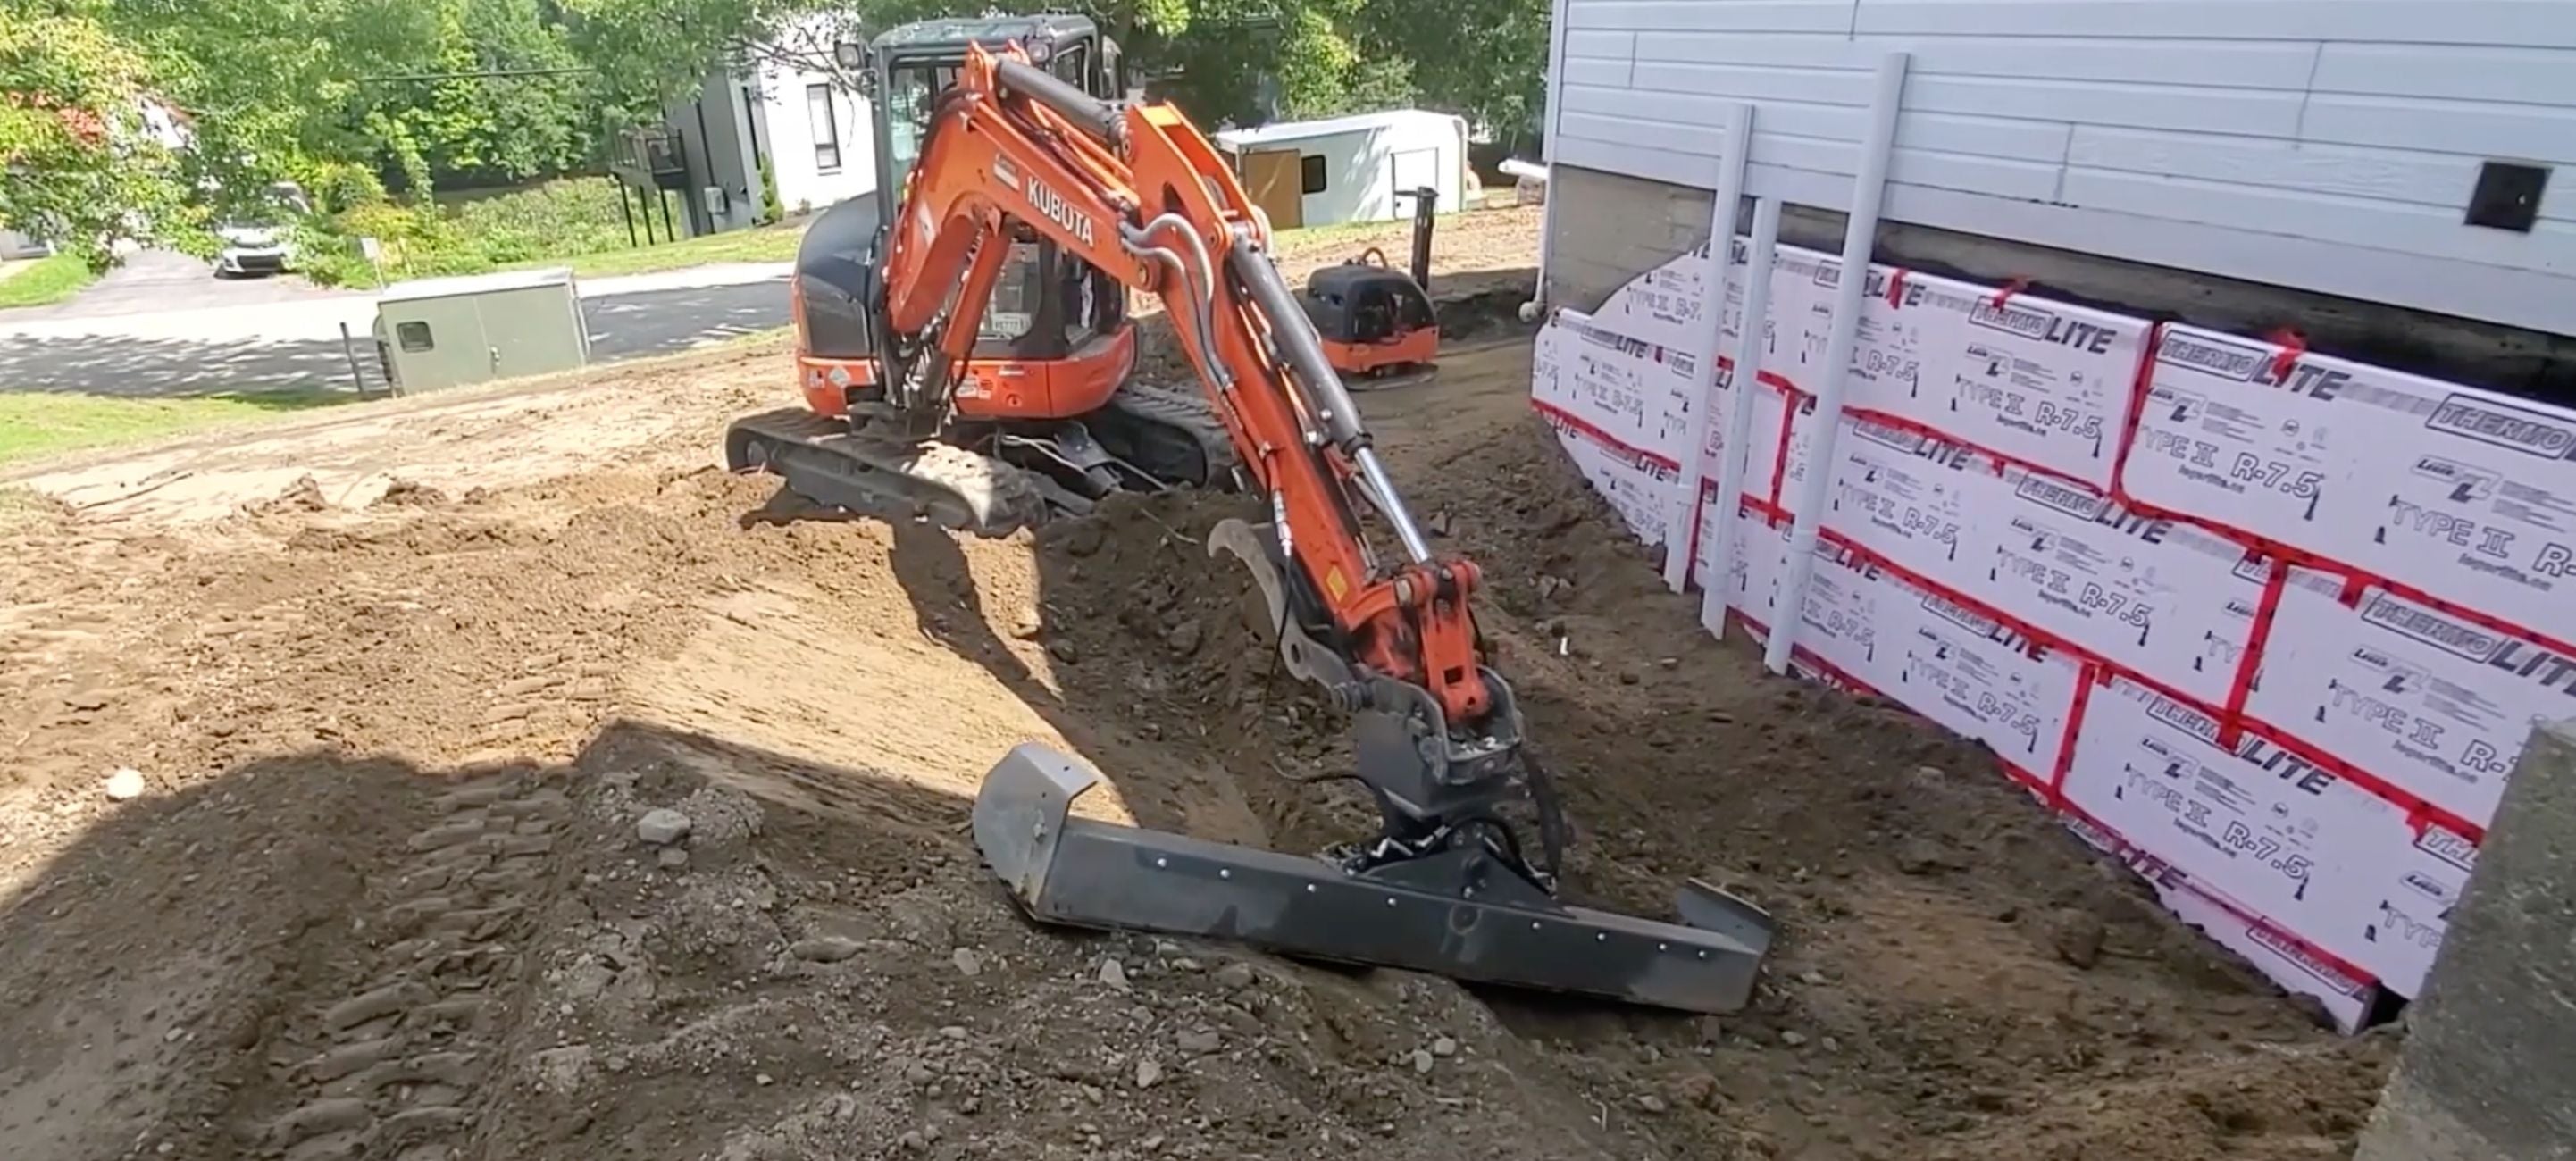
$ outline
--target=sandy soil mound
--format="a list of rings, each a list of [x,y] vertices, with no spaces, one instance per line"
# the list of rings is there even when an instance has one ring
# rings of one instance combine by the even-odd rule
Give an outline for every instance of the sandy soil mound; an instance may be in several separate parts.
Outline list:
[[[1402,973],[1337,973],[1196,942],[1059,934],[1020,921],[978,865],[963,824],[976,779],[1010,745],[1033,738],[1082,754],[1110,778],[1086,812],[1299,852],[1364,832],[1372,819],[1348,787],[1307,784],[1345,766],[1341,722],[1276,671],[1238,568],[1205,556],[1206,529],[1242,498],[1165,495],[1005,541],[795,515],[766,485],[706,468],[725,419],[776,392],[774,347],[618,372],[575,386],[331,421],[311,462],[280,434],[156,455],[144,477],[102,463],[73,473],[109,505],[11,504],[0,527],[0,923],[0,1137],[12,1158],[560,1159],[601,1158],[1572,1158],[2285,1160],[2345,1156],[2387,1064],[2387,1039],[2335,1040],[2188,934],[2024,803],[1979,754],[1890,709],[1763,677],[1747,654],[1709,643],[1526,413],[1526,348],[1506,342],[1450,352],[1437,384],[1367,397],[1387,457],[1421,514],[1488,571],[1484,624],[1578,825],[1571,893],[1656,914],[1684,875],[1737,884],[1780,915],[1784,943],[1754,1011],[1710,1020],[1485,993]],[[649,416],[585,452],[580,431],[597,415]],[[438,435],[406,460],[403,429]]]

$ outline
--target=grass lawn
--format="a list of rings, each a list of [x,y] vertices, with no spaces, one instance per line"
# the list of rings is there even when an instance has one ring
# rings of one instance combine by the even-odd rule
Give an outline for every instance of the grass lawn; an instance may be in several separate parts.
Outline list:
[[[357,400],[348,392],[298,390],[157,399],[131,399],[67,393],[17,392],[0,390],[0,465],[66,451],[127,443],[232,425],[287,412]]]
[[[0,308],[50,305],[68,298],[94,281],[96,276],[81,258],[67,253],[50,256],[16,269],[0,279]]]
[[[721,263],[786,261],[793,258],[806,226],[801,223],[731,231],[672,242],[512,264],[513,269],[568,266],[581,278],[647,273]]]

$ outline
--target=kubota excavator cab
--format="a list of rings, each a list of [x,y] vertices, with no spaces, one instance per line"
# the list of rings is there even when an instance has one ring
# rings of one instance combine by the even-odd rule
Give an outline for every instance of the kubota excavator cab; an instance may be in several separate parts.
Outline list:
[[[871,106],[877,177],[873,193],[834,205],[811,226],[801,242],[790,296],[802,407],[744,417],[727,434],[727,462],[733,470],[774,469],[809,500],[856,510],[924,510],[952,525],[999,533],[1057,512],[1083,512],[1114,491],[1228,485],[1234,459],[1228,436],[1195,388],[1130,381],[1138,347],[1123,285],[1024,224],[1011,227],[1008,255],[953,387],[930,407],[888,396],[889,345],[878,329],[888,289],[883,283],[893,225],[939,104],[956,86],[970,47],[996,53],[1014,45],[1038,68],[1087,97],[1108,101],[1125,96],[1119,47],[1083,15],[1051,15],[929,20],[893,28],[866,45],[841,45],[836,62],[857,75]],[[997,489],[995,471],[957,452],[1027,470],[1028,489]],[[927,235],[935,225],[924,220],[905,227]]]
[[[876,294],[877,255],[915,163],[937,98],[954,84],[970,43],[993,51],[1015,42],[1046,70],[1095,97],[1114,100],[1125,92],[1120,50],[1087,16],[1061,14],[922,21],[877,35],[856,61],[871,108],[877,177],[873,193],[835,205],[811,226],[800,246],[793,288],[800,382],[810,409],[822,415],[842,415],[854,399],[872,394],[877,338],[871,333],[869,300]],[[1006,414],[1071,416],[1105,404],[1134,366],[1135,343],[1122,286],[1031,232],[1013,241],[1011,262],[994,290],[966,375],[982,389],[1023,396]],[[961,390],[960,413],[974,416],[979,390]]]

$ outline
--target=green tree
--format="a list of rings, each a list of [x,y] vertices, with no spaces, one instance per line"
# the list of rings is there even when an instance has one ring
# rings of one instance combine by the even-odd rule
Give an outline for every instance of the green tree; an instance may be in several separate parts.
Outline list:
[[[99,268],[112,262],[112,243],[127,238],[204,245],[184,198],[180,160],[147,130],[146,101],[153,96],[152,73],[143,54],[91,18],[14,3],[0,3],[0,174],[0,226],[64,246]]]
[[[830,49],[836,39],[864,40],[907,22],[944,16],[971,16],[997,11],[1078,11],[1090,15],[1128,50],[1130,69],[1204,125],[1255,122],[1273,115],[1315,116],[1405,104],[1415,98],[1415,59],[1378,31],[1368,0],[1085,0],[1070,4],[977,0],[565,0],[581,55],[600,64],[620,106],[637,119],[648,119],[668,102],[691,94],[710,64],[724,58],[766,58],[821,72],[835,72]],[[1423,18],[1447,25],[1428,0],[1407,0]],[[1434,35],[1412,39],[1450,52]]]
[[[1376,58],[1409,60],[1416,100],[1425,105],[1466,116],[1507,137],[1535,130],[1543,115],[1551,17],[1549,0],[1365,0],[1353,19],[1368,53]]]
[[[382,124],[367,118],[366,78],[412,70],[425,62],[437,40],[439,7],[409,0],[95,0],[102,22],[142,48],[169,97],[196,117],[196,165],[229,190],[258,190],[319,160],[370,157],[380,149]]]
[[[420,79],[377,79],[358,94],[368,113],[402,125],[401,139],[421,151],[421,160],[434,181],[490,184],[559,173],[588,159],[601,124],[594,85],[588,77],[567,71],[583,67],[564,26],[550,19],[538,0],[440,0],[431,6],[436,28],[426,56],[406,74]],[[381,141],[388,155],[399,162],[399,146],[391,139]]]

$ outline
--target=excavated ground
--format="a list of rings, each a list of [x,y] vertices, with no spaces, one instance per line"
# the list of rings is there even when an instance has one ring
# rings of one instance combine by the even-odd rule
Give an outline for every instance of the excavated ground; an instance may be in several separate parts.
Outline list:
[[[1366,825],[1348,789],[1299,782],[1341,767],[1334,715],[1274,673],[1241,573],[1200,546],[1240,498],[1172,495],[998,542],[867,521],[761,521],[775,489],[709,469],[723,423],[786,392],[776,343],[498,391],[408,400],[263,431],[46,469],[0,513],[0,1029],[0,1138],[11,1158],[473,1158],[1485,1158],[2276,1159],[2346,1157],[2388,1061],[2386,1039],[2336,1040],[2185,932],[2026,805],[1979,754],[1894,711],[1763,676],[1745,653],[1709,642],[1526,413],[1527,345],[1492,333],[1447,356],[1440,381],[1363,400],[1415,505],[1490,577],[1484,622],[1581,827],[1572,891],[1654,913],[1685,875],[1736,883],[1781,916],[1784,944],[1753,1012],[1709,1020],[1474,992],[1431,977],[1323,971],[1220,946],[1042,932],[1016,919],[978,865],[963,826],[975,779],[1010,744],[1035,737],[1081,753],[1110,777],[1086,809],[1211,837],[1308,850]],[[1472,218],[1442,244],[1455,269],[1526,267],[1534,221],[1525,211]],[[637,828],[658,807],[686,816],[686,838],[656,847]]]

